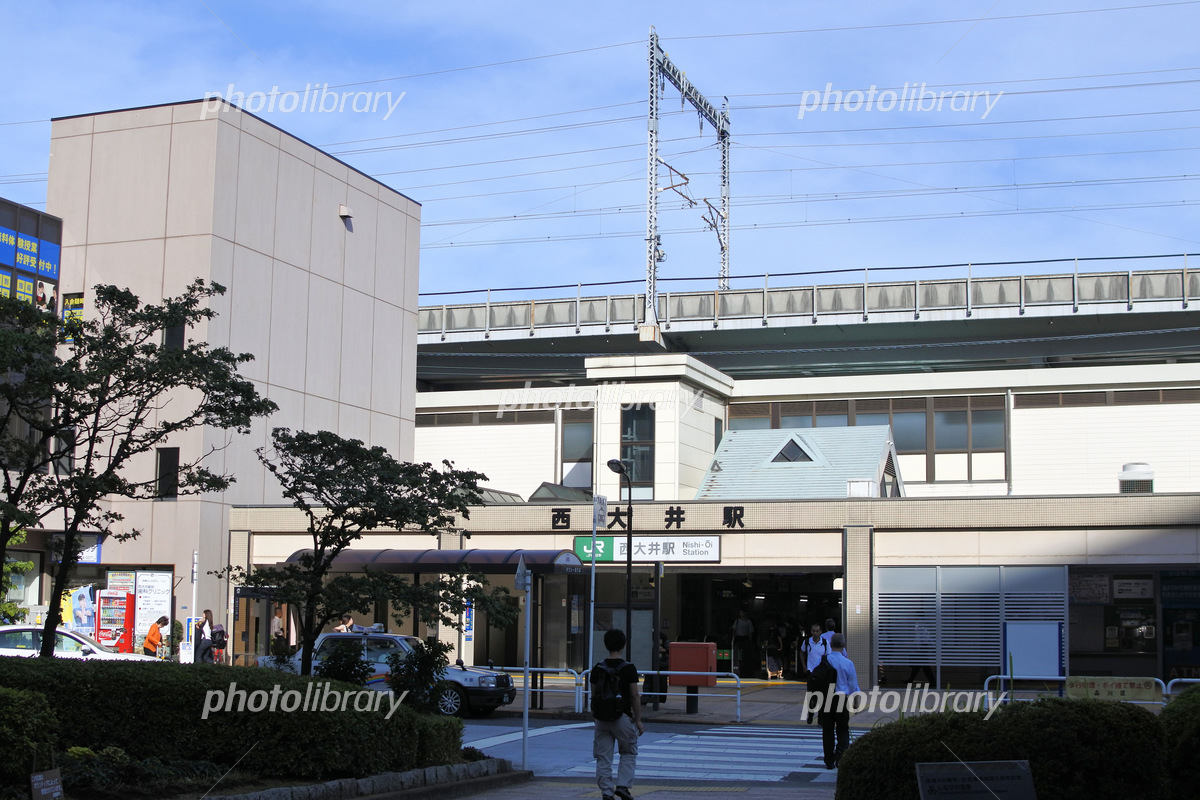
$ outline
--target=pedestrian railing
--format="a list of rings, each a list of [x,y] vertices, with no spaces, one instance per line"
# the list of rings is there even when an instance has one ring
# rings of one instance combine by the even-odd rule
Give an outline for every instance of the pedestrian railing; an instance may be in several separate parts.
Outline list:
[[[1166,686],[1166,696],[1174,697],[1177,693],[1174,687],[1178,685],[1191,684],[1200,684],[1200,679],[1179,678],[1171,680]]]
[[[639,672],[639,677],[648,675],[663,676],[677,675],[682,676],[725,678],[734,680],[734,693],[736,712],[736,721],[741,723],[741,704],[742,684],[739,676],[731,672],[697,672],[689,671],[654,670]],[[581,712],[585,707],[590,708],[590,675],[593,669],[588,669],[579,675],[579,683],[577,683],[576,711]],[[728,692],[687,692],[686,697],[713,697],[728,698]]]
[[[515,686],[519,686],[522,692],[529,691],[551,694],[563,694],[572,695],[575,700],[576,711],[580,710],[578,700],[579,674],[573,670],[565,668],[529,668],[532,685],[534,676],[546,676],[565,675],[571,678],[571,688],[560,688],[556,689],[540,687],[531,688],[524,685],[523,674],[525,670],[524,666],[515,667],[503,666],[489,668],[508,673],[513,680]]]
[[[1000,692],[1004,693],[1006,682],[1011,690],[1003,702],[1011,702],[1015,701],[1026,702],[1033,701],[1048,693],[1044,690],[1028,689],[1019,690],[1034,696],[1028,697],[1015,697],[1013,686],[1019,682],[1024,683],[1051,682],[1059,684],[1055,694],[1060,697],[1064,695],[1067,681],[1079,676],[1013,676],[1001,674],[989,676],[984,682],[984,708],[990,708],[993,682],[998,682]],[[1159,687],[1161,700],[1116,699],[1118,701],[1132,704],[1165,706],[1170,694],[1167,685],[1159,678],[1139,678],[1139,680],[1151,680]]]

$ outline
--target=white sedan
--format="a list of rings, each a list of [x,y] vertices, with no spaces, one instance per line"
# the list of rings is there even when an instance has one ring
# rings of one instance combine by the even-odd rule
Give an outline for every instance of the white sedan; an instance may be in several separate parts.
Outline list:
[[[98,660],[159,661],[153,657],[140,654],[123,653],[101,644],[82,632],[59,628],[56,632],[54,651],[56,657]],[[34,657],[40,653],[43,630],[42,626],[17,624],[0,626],[0,656]]]

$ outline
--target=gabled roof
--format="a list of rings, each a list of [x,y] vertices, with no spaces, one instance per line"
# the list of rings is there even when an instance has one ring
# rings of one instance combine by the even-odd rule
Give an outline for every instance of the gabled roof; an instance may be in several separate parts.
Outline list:
[[[876,491],[887,475],[894,475],[897,494],[903,493],[890,426],[852,426],[821,428],[729,431],[725,434],[696,496],[696,500],[722,500],[827,499],[848,497],[849,481],[867,481]]]

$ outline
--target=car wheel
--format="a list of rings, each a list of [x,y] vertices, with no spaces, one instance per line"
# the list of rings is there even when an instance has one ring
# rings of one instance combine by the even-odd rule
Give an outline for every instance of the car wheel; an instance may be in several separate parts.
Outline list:
[[[439,713],[449,716],[466,716],[468,709],[468,704],[465,692],[458,686],[447,686],[439,692],[437,704]]]

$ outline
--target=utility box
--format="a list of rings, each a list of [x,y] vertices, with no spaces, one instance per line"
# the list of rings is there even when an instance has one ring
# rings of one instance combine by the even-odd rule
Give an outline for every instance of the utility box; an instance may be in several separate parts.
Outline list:
[[[701,643],[695,642],[671,642],[669,648],[669,660],[671,671],[716,673],[716,643],[712,642]],[[701,686],[712,687],[716,686],[716,675],[669,675],[669,684],[673,686]]]

